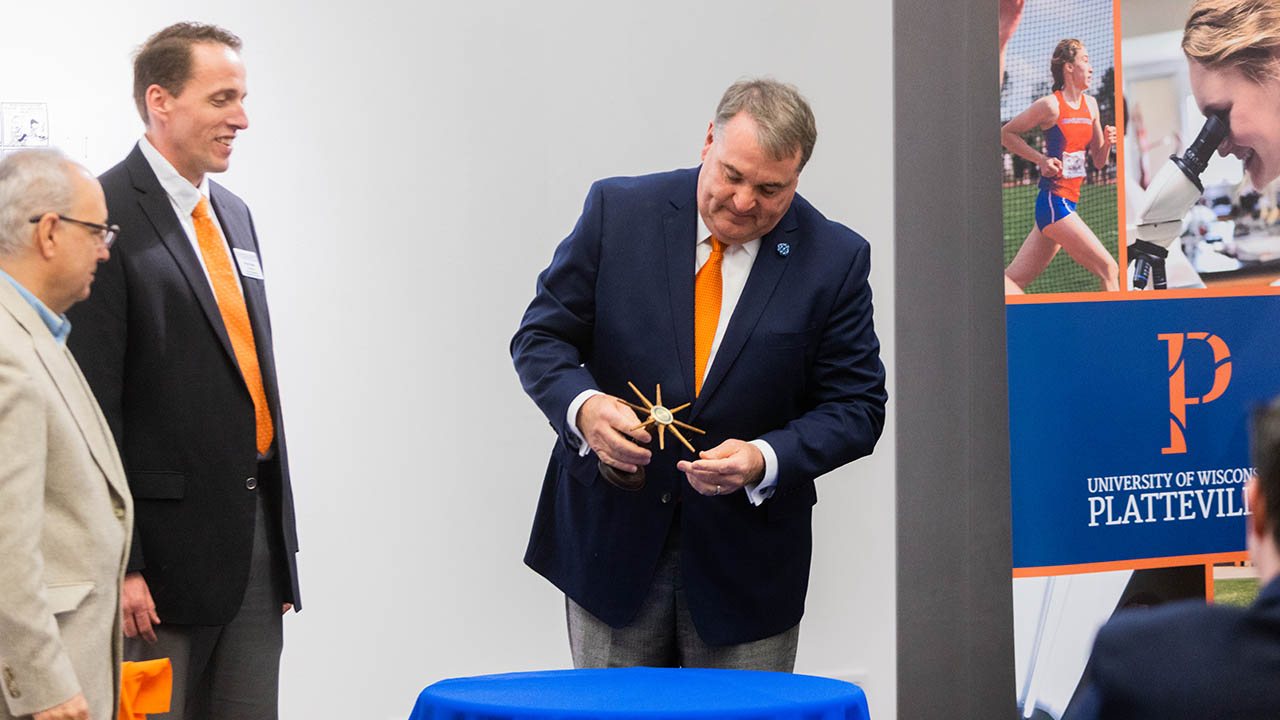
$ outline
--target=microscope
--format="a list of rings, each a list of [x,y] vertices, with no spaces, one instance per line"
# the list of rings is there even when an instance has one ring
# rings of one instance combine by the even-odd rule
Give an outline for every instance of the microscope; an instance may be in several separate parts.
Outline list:
[[[1144,289],[1150,279],[1154,289],[1167,289],[1165,266],[1169,246],[1181,235],[1183,218],[1199,199],[1204,191],[1200,178],[1213,154],[1230,132],[1225,114],[1214,113],[1208,116],[1201,131],[1182,157],[1172,155],[1169,162],[1163,166],[1145,192],[1136,230],[1137,239],[1128,249],[1134,261],[1133,288]]]

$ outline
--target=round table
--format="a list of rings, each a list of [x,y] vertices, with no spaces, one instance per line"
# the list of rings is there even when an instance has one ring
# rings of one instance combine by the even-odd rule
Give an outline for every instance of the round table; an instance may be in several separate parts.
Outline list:
[[[577,718],[724,718],[799,720],[870,720],[863,690],[850,683],[827,678],[781,673],[704,669],[640,668],[593,670],[566,670],[492,675],[442,680],[422,690],[409,720],[567,720]]]

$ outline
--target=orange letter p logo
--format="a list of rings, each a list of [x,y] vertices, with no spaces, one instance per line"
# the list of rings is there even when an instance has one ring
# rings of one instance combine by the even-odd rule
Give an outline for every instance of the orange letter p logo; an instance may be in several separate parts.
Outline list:
[[[1168,343],[1169,370],[1169,389],[1170,437],[1169,446],[1162,449],[1162,454],[1178,454],[1187,452],[1185,433],[1187,423],[1186,405],[1206,404],[1218,398],[1226,391],[1231,379],[1230,351],[1226,343],[1216,335],[1204,332],[1158,334],[1158,339]],[[1185,364],[1183,357],[1184,340],[1201,340],[1207,342],[1213,350],[1215,369],[1213,386],[1207,394],[1201,397],[1186,397]]]

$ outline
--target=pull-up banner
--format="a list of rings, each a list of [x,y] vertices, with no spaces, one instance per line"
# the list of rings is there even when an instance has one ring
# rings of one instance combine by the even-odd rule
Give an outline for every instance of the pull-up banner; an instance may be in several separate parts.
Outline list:
[[[999,30],[1004,262],[1010,410],[1012,550],[1017,696],[1021,717],[1069,717],[1097,629],[1117,610],[1193,597],[1213,602],[1214,565],[1245,561],[1246,485],[1252,475],[1247,433],[1253,410],[1280,392],[1280,221],[1275,182],[1253,189],[1236,157],[1213,157],[1194,183],[1169,158],[1183,156],[1204,127],[1179,42],[1190,0],[1168,3],[1179,30],[1171,32],[1169,13],[1136,13],[1128,24],[1118,0],[1001,0]]]

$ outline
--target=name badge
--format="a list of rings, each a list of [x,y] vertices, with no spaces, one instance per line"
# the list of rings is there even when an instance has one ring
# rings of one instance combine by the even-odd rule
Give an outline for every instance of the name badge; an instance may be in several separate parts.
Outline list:
[[[264,279],[258,255],[254,252],[238,248],[233,248],[234,253],[242,276],[249,278],[260,280]]]

